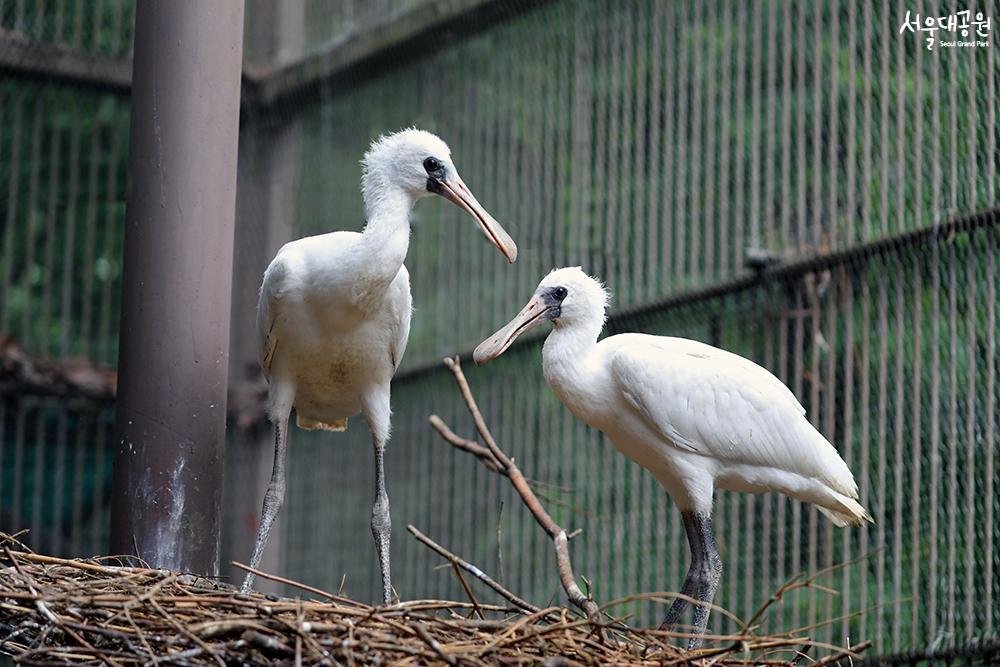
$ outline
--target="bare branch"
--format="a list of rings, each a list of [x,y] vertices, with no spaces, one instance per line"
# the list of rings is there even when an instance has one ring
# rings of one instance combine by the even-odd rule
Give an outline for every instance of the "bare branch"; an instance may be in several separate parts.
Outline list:
[[[506,471],[504,470],[488,448],[483,447],[474,441],[463,438],[454,433],[444,421],[436,415],[429,416],[429,422],[439,433],[444,439],[454,446],[462,450],[470,453],[480,458],[483,462],[491,471],[506,475]]]
[[[524,600],[504,587],[493,579],[479,568],[463,559],[434,541],[412,525],[408,525],[407,529],[419,541],[449,561],[452,565],[460,568],[471,574],[517,607],[530,613],[538,612],[539,608]]]
[[[552,539],[556,554],[558,575],[569,600],[585,613],[590,622],[596,626],[603,625],[600,610],[595,602],[583,594],[575,579],[568,548],[568,539],[566,531],[553,520],[536,496],[527,480],[511,458],[500,449],[487,426],[462,370],[459,359],[444,358],[445,365],[452,371],[479,434],[500,470],[509,478],[515,489],[538,523]],[[435,418],[442,428],[437,429],[448,442],[455,444],[453,440],[443,435],[451,430],[439,419]],[[476,454],[480,459],[486,461],[485,455]],[[466,446],[460,448],[470,451]]]

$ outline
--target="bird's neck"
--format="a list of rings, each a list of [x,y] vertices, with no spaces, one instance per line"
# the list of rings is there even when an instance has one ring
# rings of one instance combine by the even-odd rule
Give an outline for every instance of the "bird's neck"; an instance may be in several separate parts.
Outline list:
[[[546,339],[543,348],[543,367],[546,378],[550,384],[575,384],[582,380],[580,374],[586,372],[586,361],[590,353],[595,347],[602,328],[602,321],[597,321],[592,324],[581,322],[570,324],[555,323],[552,331]]]
[[[359,301],[381,296],[388,288],[404,263],[408,249],[410,233],[409,217],[414,202],[412,197],[398,188],[386,188],[373,198],[366,197],[366,225],[362,233],[365,263],[358,296]]]

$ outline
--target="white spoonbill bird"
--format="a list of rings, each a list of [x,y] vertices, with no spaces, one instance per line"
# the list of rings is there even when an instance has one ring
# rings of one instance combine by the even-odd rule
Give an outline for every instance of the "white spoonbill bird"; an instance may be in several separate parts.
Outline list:
[[[376,140],[363,158],[362,190],[367,224],[361,233],[340,231],[294,240],[281,248],[266,270],[260,292],[257,321],[260,359],[268,383],[267,414],[275,426],[275,455],[272,475],[265,495],[260,525],[250,564],[256,569],[270,530],[283,502],[286,484],[286,444],[288,417],[294,407],[299,428],[345,431],[348,417],[361,412],[372,434],[375,459],[375,493],[371,524],[380,566],[384,604],[391,602],[389,504],[384,481],[383,455],[390,430],[390,382],[403,356],[410,328],[411,298],[407,268],[403,265],[410,238],[409,216],[416,200],[433,193],[442,196],[473,216],[488,239],[512,262],[516,261],[517,247],[498,222],[486,212],[459,177],[446,143],[431,133],[411,128]],[[249,573],[241,589],[250,591],[254,577]]]
[[[681,593],[705,604],[694,605],[692,624],[695,635],[703,634],[722,571],[722,563],[713,538],[711,516],[714,488],[753,493],[777,491],[815,505],[839,527],[873,520],[858,500],[858,488],[850,470],[836,450],[805,418],[805,411],[788,388],[771,373],[747,359],[702,343],[686,339],[633,333],[612,336],[596,342],[604,324],[609,295],[600,283],[576,267],[554,270],[542,280],[523,311],[475,350],[474,359],[479,366],[503,353],[520,334],[549,320],[554,326],[543,346],[543,374],[558,399],[580,420],[606,434],[618,450],[653,474],[681,510],[692,558]],[[675,626],[689,604],[677,597],[668,611],[663,627]],[[689,649],[702,645],[698,636],[689,639]]]

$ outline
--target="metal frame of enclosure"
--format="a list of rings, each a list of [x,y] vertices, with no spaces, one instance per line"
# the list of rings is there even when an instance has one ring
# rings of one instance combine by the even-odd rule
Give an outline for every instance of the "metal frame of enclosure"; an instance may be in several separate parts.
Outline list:
[[[872,638],[878,652],[909,663],[931,655],[984,656],[1000,633],[1000,493],[997,488],[998,398],[999,53],[996,0],[971,8],[994,18],[989,47],[927,49],[922,37],[900,28],[908,11],[945,16],[956,8],[891,2],[520,0],[399,0],[295,3],[295,9],[255,0],[247,3],[232,300],[229,420],[223,511],[223,561],[247,559],[270,466],[271,431],[262,416],[253,324],[260,274],[287,239],[363,223],[358,162],[372,136],[413,124],[439,133],[450,144],[466,182],[519,243],[519,262],[507,267],[469,222],[438,202],[420,202],[414,212],[409,267],[416,306],[410,344],[393,388],[393,438],[385,459],[394,517],[394,581],[403,598],[463,596],[450,571],[402,530],[409,523],[498,578],[509,588],[539,604],[561,599],[549,544],[502,480],[437,438],[426,418],[437,413],[465,436],[474,434],[441,356],[467,352],[518,309],[543,274],[555,266],[578,264],[605,280],[615,296],[607,330],[690,336],[753,358],[783,378],[854,470],[874,526],[837,530],[813,509],[777,496],[717,495],[715,524],[726,568],[717,603],[745,617],[789,576],[858,558],[820,581],[842,595],[807,590],[791,595],[767,621],[770,630],[804,628],[833,617],[836,623],[807,631],[836,644]],[[116,361],[128,134],[132,3],[0,3],[0,371],[0,529],[29,528],[32,547],[73,556],[107,552],[115,378],[103,367]],[[677,585],[688,562],[680,517],[656,482],[565,411],[543,384],[537,336],[484,369],[465,369],[494,434],[538,488],[559,524],[583,532],[573,540],[574,564],[599,601]],[[377,597],[377,570],[368,526],[372,476],[367,430],[353,419],[347,434],[292,433],[289,497],[263,568],[365,599]],[[627,609],[641,622],[654,623],[663,609],[640,602]]]

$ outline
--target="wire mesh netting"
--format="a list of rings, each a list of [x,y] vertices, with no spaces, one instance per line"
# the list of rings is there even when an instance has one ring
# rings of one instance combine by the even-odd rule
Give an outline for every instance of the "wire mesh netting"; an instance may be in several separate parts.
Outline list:
[[[812,508],[776,495],[717,494],[715,523],[726,569],[717,604],[746,616],[789,575],[864,556],[825,580],[840,596],[795,594],[782,607],[781,627],[800,627],[866,609],[816,633],[827,641],[872,639],[880,653],[960,645],[996,636],[999,614],[997,466],[997,98],[996,46],[927,49],[921,36],[899,29],[909,10],[940,16],[965,8],[869,2],[492,2],[489,23],[477,11],[448,17],[448,29],[407,43],[371,65],[347,68],[270,104],[245,97],[241,129],[231,372],[234,382],[258,380],[253,315],[261,272],[282,242],[298,236],[363,226],[359,160],[372,137],[411,125],[435,131],[447,141],[467,184],[519,242],[519,261],[510,267],[461,213],[436,200],[417,204],[408,261],[416,308],[409,345],[393,390],[393,439],[386,457],[394,522],[393,580],[401,596],[461,597],[459,582],[403,530],[409,522],[538,603],[561,599],[548,541],[500,478],[440,441],[426,423],[436,413],[466,436],[474,433],[441,356],[467,351],[517,311],[550,268],[577,264],[605,280],[615,296],[608,332],[638,331],[691,337],[755,359],[785,381],[854,471],[874,526],[837,530]],[[1,332],[32,354],[115,363],[128,127],[128,95],[30,71],[0,81]],[[468,376],[496,436],[534,481],[561,525],[584,530],[572,543],[577,567],[599,600],[679,586],[688,562],[680,516],[651,476],[619,455],[601,435],[575,421],[543,384],[537,338]],[[30,396],[4,380],[1,497],[4,528],[32,527],[31,545],[72,554],[99,552],[105,542],[112,408],[72,397]],[[369,435],[358,418],[345,434],[292,433],[290,492],[268,564],[285,575],[367,600],[378,595],[377,569],[369,527],[373,477]],[[405,23],[428,3],[307,3],[292,13],[249,2],[244,57],[261,71],[338,59],[341,46]],[[128,56],[132,3],[63,4],[2,3],[0,47],[55,44],[111,58]],[[232,428],[227,454],[224,559],[247,559],[271,462],[268,427]],[[656,607],[636,604],[638,622],[658,622]],[[968,8],[998,20],[995,1]]]

